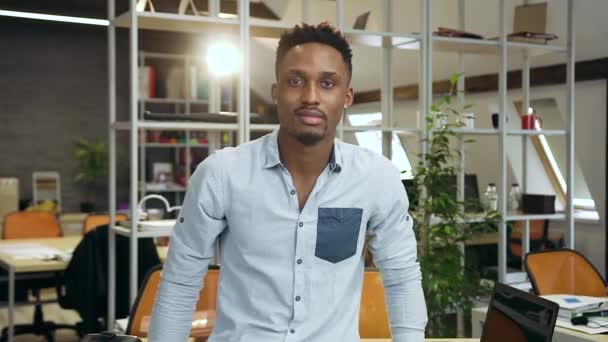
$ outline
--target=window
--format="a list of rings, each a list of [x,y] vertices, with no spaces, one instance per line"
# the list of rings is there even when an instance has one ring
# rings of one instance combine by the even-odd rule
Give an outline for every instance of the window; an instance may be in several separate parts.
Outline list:
[[[567,160],[566,148],[567,149],[565,136],[551,136],[539,135],[536,137],[531,137],[531,141],[541,160],[556,193],[561,201],[565,203],[565,195],[568,189],[564,175],[566,170]],[[549,98],[539,99],[531,100],[529,105],[542,117],[543,123],[543,129],[563,129],[565,122],[554,98]],[[577,161],[575,159],[575,175],[573,187],[573,205],[577,209],[596,211],[595,204],[592,198],[587,185]],[[521,102],[514,103],[521,114]],[[537,129],[542,125],[537,121]]]
[[[402,179],[409,179],[413,178],[412,169],[409,159],[398,134],[392,132],[392,156],[390,158],[400,171],[405,171],[401,176]],[[359,145],[381,155],[382,155],[382,132],[378,130],[374,131],[355,132],[355,137]],[[382,113],[367,113],[365,114],[350,114],[347,116],[351,125],[355,127],[360,126],[380,126],[382,121]]]

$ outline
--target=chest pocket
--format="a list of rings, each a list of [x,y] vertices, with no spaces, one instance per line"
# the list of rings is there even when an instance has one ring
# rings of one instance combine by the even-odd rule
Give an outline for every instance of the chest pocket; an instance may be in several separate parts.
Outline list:
[[[362,217],[363,209],[357,208],[318,208],[318,217],[317,234],[315,256],[328,262],[337,263],[353,256],[356,252]]]

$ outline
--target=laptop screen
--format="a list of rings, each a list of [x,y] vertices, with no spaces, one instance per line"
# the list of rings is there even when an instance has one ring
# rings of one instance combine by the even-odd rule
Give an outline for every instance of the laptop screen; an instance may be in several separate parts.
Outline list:
[[[486,317],[480,342],[551,342],[559,307],[557,304],[542,298],[503,284],[496,283]]]

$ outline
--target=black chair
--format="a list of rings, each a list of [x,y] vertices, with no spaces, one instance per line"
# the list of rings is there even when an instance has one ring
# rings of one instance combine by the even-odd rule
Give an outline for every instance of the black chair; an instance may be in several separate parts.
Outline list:
[[[108,263],[108,224],[97,228],[87,233],[74,251],[72,258],[57,287],[58,301],[62,308],[76,310],[83,321],[78,325],[80,336],[103,331],[107,323],[108,293],[107,289],[108,281],[107,273]],[[126,317],[129,313],[129,263],[124,261],[129,260],[129,238],[122,236],[116,236],[116,284],[115,313],[117,318]],[[138,287],[140,286],[149,270],[161,263],[154,242],[152,238],[138,239]]]
[[[15,298],[16,302],[25,302],[28,300],[27,291],[28,288],[34,298],[34,313],[32,323],[26,324],[16,324],[14,327],[14,335],[30,334],[40,336],[44,336],[48,342],[54,342],[54,332],[58,329],[69,329],[78,331],[78,327],[74,325],[62,324],[55,323],[51,321],[45,321],[42,308],[42,300],[40,294],[41,289],[54,287],[56,282],[54,276],[49,276],[48,278],[44,278],[32,280],[21,280],[16,283],[16,290],[20,288]],[[8,340],[8,327],[2,328],[2,333],[0,337],[0,341],[4,342]]]

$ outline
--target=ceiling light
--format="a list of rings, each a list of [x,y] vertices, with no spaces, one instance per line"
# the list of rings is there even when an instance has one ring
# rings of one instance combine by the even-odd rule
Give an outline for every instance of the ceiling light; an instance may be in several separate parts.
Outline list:
[[[208,70],[217,77],[221,77],[230,75],[236,73],[240,65],[240,54],[237,48],[232,44],[226,41],[211,44],[208,48],[207,53],[207,58]]]
[[[79,17],[66,16],[45,14],[26,12],[10,11],[4,10],[0,10],[0,16],[5,16],[22,18],[53,21],[84,24],[104,26],[108,26],[109,22],[108,20]]]

